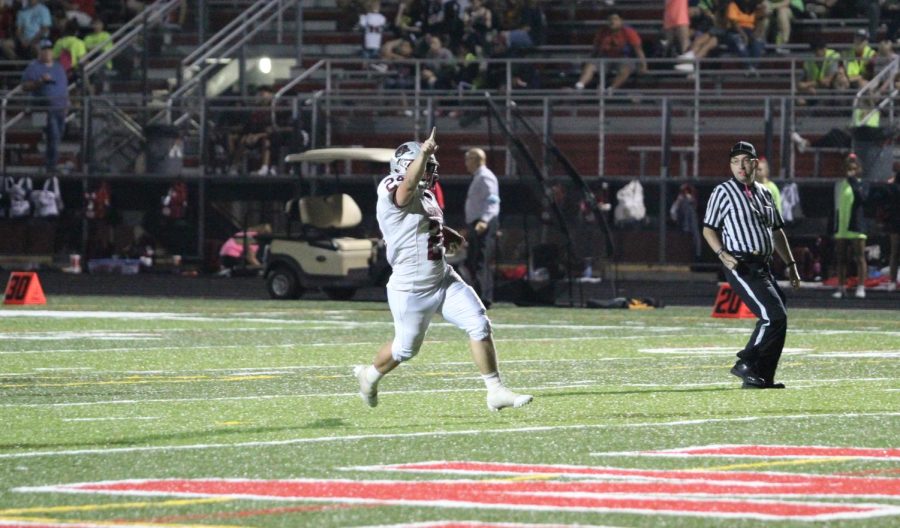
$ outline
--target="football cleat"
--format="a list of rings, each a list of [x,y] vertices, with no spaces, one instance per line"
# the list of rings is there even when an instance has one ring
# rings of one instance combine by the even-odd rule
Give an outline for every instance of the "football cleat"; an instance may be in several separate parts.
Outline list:
[[[518,408],[528,404],[533,400],[533,396],[529,395],[518,394],[502,386],[501,388],[488,392],[487,399],[487,406],[490,411],[497,411],[509,407]]]
[[[354,367],[353,371],[359,383],[360,389],[359,395],[369,407],[376,407],[378,403],[377,390],[376,386],[368,382],[366,375],[367,366],[358,365]]]

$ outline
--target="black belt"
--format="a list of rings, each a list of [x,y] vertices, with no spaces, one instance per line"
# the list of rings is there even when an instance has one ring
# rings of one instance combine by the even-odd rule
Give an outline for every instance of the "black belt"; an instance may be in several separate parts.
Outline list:
[[[751,264],[768,264],[771,259],[771,255],[761,254],[763,253],[738,252],[730,252],[739,262]]]

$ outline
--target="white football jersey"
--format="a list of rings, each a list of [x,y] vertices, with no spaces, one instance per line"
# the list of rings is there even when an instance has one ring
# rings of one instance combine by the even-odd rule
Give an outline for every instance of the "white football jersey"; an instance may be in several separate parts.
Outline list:
[[[403,175],[393,174],[384,178],[379,184],[377,190],[377,220],[386,244],[387,261],[392,267],[392,274],[387,287],[402,291],[416,291],[432,288],[441,282],[450,266],[446,263],[443,233],[443,213],[433,193],[429,190],[417,188],[411,201],[404,207],[398,207],[394,200],[394,192],[403,179]]]

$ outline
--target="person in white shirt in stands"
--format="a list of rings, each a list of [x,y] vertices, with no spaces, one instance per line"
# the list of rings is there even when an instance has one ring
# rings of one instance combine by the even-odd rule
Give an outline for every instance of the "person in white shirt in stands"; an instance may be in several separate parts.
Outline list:
[[[380,0],[371,0],[366,4],[368,13],[360,14],[357,25],[363,32],[363,47],[362,54],[364,58],[375,59],[379,57],[382,44],[382,36],[386,23],[386,18],[380,11]]]
[[[504,386],[499,375],[491,325],[484,306],[472,288],[463,281],[447,262],[445,251],[455,252],[465,241],[458,233],[444,225],[442,211],[432,190],[438,180],[435,129],[422,144],[412,141],[404,143],[397,148],[391,160],[391,173],[380,182],[377,188],[377,220],[386,244],[388,262],[392,267],[392,274],[387,285],[388,302],[394,319],[395,336],[378,351],[371,366],[358,365],[354,369],[362,399],[371,407],[378,405],[377,388],[380,379],[403,362],[411,359],[419,352],[432,317],[439,311],[445,320],[465,331],[469,336],[472,355],[487,388],[487,406],[492,412],[509,407],[518,408],[531,402],[533,396],[515,393]]]

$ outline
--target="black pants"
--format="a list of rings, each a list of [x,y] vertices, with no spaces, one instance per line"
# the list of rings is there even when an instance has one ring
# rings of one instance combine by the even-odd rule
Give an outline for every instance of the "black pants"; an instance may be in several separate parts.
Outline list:
[[[733,270],[726,270],[725,274],[728,282],[747,306],[759,319],[746,347],[736,355],[749,364],[757,374],[770,383],[774,382],[775,372],[784,347],[787,328],[786,300],[772,273],[768,263],[752,262],[742,262]]]
[[[481,300],[487,308],[493,302],[494,278],[493,263],[495,259],[497,247],[497,234],[499,227],[499,222],[496,217],[489,222],[486,230],[480,235],[476,234],[475,223],[471,224],[466,261],[466,265],[470,274],[473,287]]]

